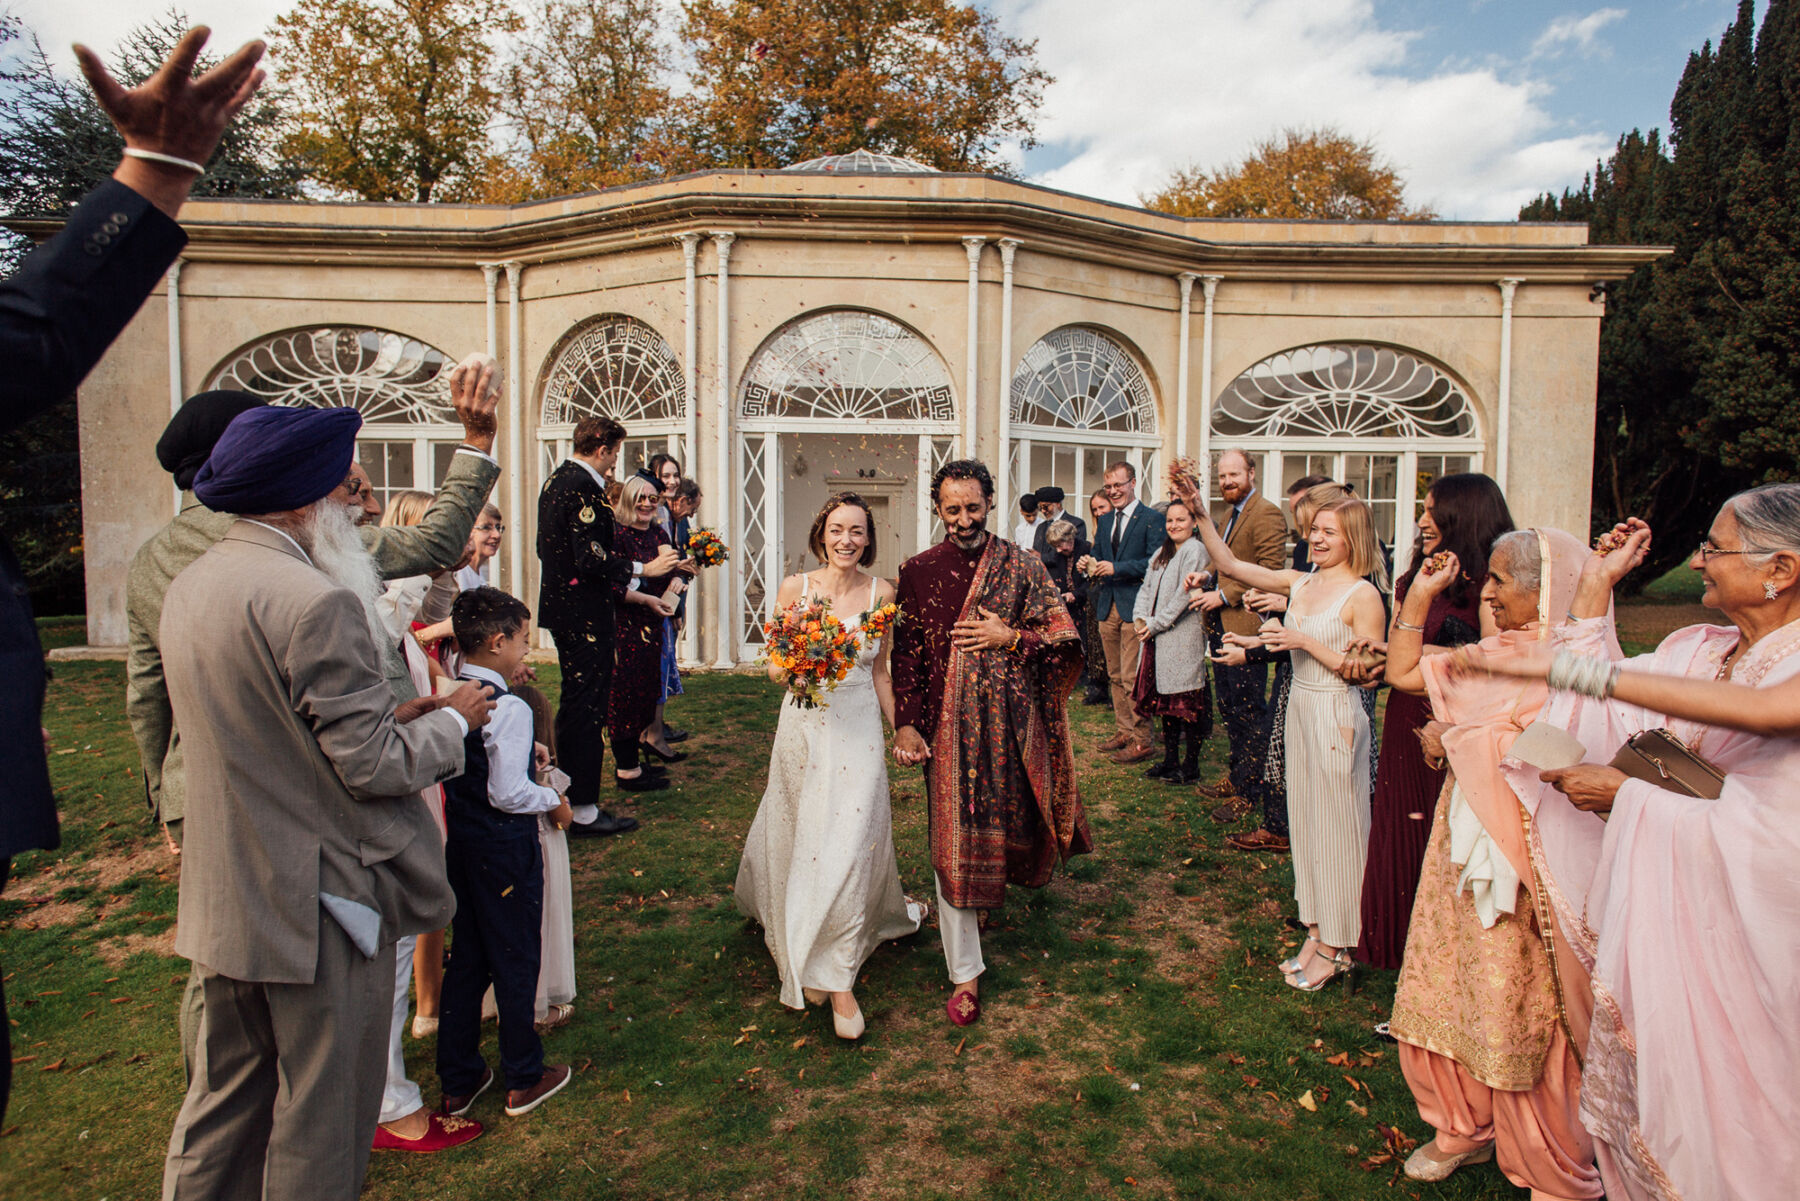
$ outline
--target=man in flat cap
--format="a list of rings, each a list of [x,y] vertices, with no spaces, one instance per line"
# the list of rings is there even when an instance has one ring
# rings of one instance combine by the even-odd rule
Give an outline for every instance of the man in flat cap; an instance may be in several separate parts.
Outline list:
[[[379,576],[346,505],[332,496],[349,476],[360,418],[353,410],[270,407],[251,408],[234,419],[193,482],[200,503],[238,518],[222,539],[181,572],[167,591],[160,633],[164,675],[183,749],[188,801],[175,949],[197,965],[204,999],[189,1088],[171,1136],[162,1195],[177,1200],[218,1197],[351,1198],[360,1192],[386,1081],[397,938],[445,927],[453,908],[438,831],[417,793],[463,770],[465,734],[486,722],[492,704],[475,688],[399,705],[382,669],[385,628],[373,602]]]
[[[1049,526],[1059,521],[1069,522],[1074,528],[1077,542],[1086,542],[1085,522],[1078,516],[1067,512],[1064,508],[1065,491],[1058,486],[1046,485],[1037,489],[1034,494],[1041,523],[1035,532],[1033,548],[1041,555],[1050,549],[1046,539]]]

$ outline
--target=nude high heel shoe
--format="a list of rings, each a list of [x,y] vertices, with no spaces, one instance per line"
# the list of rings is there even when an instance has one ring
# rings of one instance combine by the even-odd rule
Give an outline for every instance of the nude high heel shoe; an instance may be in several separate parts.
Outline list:
[[[803,988],[803,998],[808,1004],[815,1005],[827,1004],[829,1000],[829,994],[823,990],[808,988]]]
[[[838,1038],[848,1041],[856,1041],[862,1037],[866,1028],[865,1020],[859,1005],[857,1009],[848,1017],[839,1014],[834,1007],[832,1013],[834,1029]]]

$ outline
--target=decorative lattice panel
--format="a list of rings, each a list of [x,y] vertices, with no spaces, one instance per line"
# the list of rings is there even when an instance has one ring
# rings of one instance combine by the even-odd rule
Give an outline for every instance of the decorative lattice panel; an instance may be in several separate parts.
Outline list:
[[[647,324],[626,316],[611,315],[594,318],[580,326],[566,338],[546,376],[541,421],[547,425],[568,425],[588,416],[609,416],[629,428],[635,423],[681,420],[684,416],[687,395],[685,378],[674,350],[662,336]]]
[[[955,404],[948,371],[934,350],[914,331],[880,314],[857,310],[836,310],[796,319],[778,330],[758,352],[745,375],[740,394],[740,409],[743,419],[800,418],[857,423],[886,420],[956,421]]]
[[[1013,373],[1011,385],[1011,420],[1013,425],[1043,430],[1104,430],[1125,433],[1156,433],[1156,404],[1148,378],[1135,359],[1118,342],[1097,330],[1073,325],[1053,332],[1031,346]]]
[[[779,582],[766,579],[764,549],[770,536],[765,517],[765,494],[770,490],[765,465],[764,441],[776,435],[750,434],[741,439],[739,452],[743,484],[741,495],[741,528],[743,532],[735,556],[740,566],[742,585],[742,605],[740,613],[743,635],[740,639],[741,645],[761,645],[763,638],[762,624],[766,617],[768,605]]]
[[[1212,407],[1212,433],[1229,437],[1387,437],[1413,439],[1474,437],[1478,432],[1473,407],[1463,390],[1437,367],[1407,352],[1373,344],[1334,343],[1305,346],[1266,358],[1235,379]]]
[[[278,405],[353,408],[372,424],[457,424],[449,396],[448,373],[454,364],[441,350],[396,332],[361,326],[326,326],[289,331],[264,338],[237,353],[213,376],[208,388],[243,390]]]

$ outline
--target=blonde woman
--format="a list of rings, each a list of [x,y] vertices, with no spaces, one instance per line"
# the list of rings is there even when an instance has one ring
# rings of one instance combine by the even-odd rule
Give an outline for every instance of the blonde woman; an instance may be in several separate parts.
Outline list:
[[[1202,510],[1198,530],[1217,571],[1251,587],[1289,596],[1284,623],[1267,622],[1260,634],[1268,650],[1292,652],[1293,679],[1284,733],[1292,855],[1300,920],[1309,934],[1300,954],[1282,965],[1285,981],[1294,988],[1315,992],[1340,973],[1355,981],[1351,953],[1360,936],[1360,895],[1370,821],[1370,724],[1367,712],[1337,671],[1353,638],[1381,638],[1388,624],[1379,586],[1386,583],[1384,561],[1368,504],[1351,496],[1319,506],[1307,534],[1313,572],[1268,569],[1235,556]],[[1190,588],[1202,587],[1199,577],[1190,577]]]

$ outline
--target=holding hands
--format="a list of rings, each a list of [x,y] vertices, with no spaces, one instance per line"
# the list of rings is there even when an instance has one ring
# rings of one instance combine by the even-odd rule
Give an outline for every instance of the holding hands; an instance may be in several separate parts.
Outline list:
[[[908,725],[900,728],[896,732],[893,744],[893,753],[896,760],[903,765],[921,764],[931,757],[931,749],[914,726]]]

